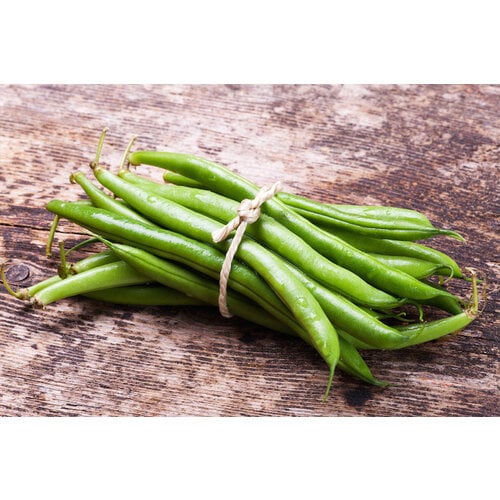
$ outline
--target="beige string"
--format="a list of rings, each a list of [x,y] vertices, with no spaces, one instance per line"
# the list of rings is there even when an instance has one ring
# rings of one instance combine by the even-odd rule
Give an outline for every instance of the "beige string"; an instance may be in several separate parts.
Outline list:
[[[236,231],[226,255],[220,272],[219,285],[219,309],[222,316],[227,317],[232,316],[227,307],[227,285],[233,259],[237,251],[242,238],[248,224],[256,222],[260,216],[260,206],[265,202],[271,198],[282,189],[282,183],[279,181],[270,186],[262,187],[253,200],[246,199],[242,200],[237,210],[237,216],[222,228],[212,233],[212,238],[215,243],[223,241],[236,229]]]

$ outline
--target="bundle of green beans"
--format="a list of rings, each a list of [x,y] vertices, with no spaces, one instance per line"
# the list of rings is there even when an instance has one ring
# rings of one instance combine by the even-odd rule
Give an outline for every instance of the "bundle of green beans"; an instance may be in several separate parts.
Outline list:
[[[374,377],[359,352],[364,349],[398,349],[430,341],[465,328],[478,314],[477,280],[472,276],[473,296],[469,305],[445,288],[445,278],[465,279],[461,270],[452,257],[416,241],[440,235],[463,239],[456,232],[435,227],[421,212],[401,208],[326,204],[281,191],[262,205],[259,220],[248,225],[232,263],[228,281],[227,304],[231,313],[275,331],[298,336],[315,348],[330,369],[325,399],[336,367],[366,382],[382,386],[387,384]],[[54,233],[60,217],[86,228],[107,249],[69,266],[63,258],[58,275],[13,294],[38,306],[44,306],[69,296],[80,295],[122,304],[147,305],[217,305],[219,298],[219,276],[230,241],[214,243],[212,235],[236,216],[241,200],[254,198],[259,190],[254,184],[217,164],[191,155],[165,152],[139,151],[124,155],[130,165],[144,164],[165,169],[165,184],[132,173],[123,163],[117,176],[98,163],[104,134],[91,169],[101,188],[81,172],[72,173],[71,180],[82,187],[88,199],[82,202],[50,201],[46,208],[55,215]],[[449,313],[438,319],[426,319],[424,312],[431,307]],[[411,322],[405,313],[410,306],[419,310],[419,318]],[[439,282],[429,280],[438,275]]]

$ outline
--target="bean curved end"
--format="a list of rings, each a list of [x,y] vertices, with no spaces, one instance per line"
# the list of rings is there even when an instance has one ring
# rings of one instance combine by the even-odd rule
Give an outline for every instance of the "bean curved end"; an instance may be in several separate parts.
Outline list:
[[[444,230],[442,234],[443,234],[450,237],[462,242],[466,242],[466,238],[457,232],[452,230]]]
[[[369,382],[378,387],[382,387],[383,388],[388,387],[394,385],[393,383],[385,381],[382,381],[378,379],[375,378]]]

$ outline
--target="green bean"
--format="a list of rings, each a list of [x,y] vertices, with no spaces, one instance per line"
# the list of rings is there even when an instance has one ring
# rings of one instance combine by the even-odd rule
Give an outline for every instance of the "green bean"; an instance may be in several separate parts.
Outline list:
[[[105,250],[98,253],[89,256],[77,262],[69,264],[68,270],[70,274],[76,274],[97,267],[113,262],[117,261],[115,254],[109,250]]]
[[[111,251],[107,250],[100,253],[92,255],[72,264],[68,265],[67,270],[69,273],[74,274],[88,270],[117,260],[115,255]],[[16,293],[16,297],[23,300],[27,300],[41,290],[62,280],[63,279],[60,274],[56,274],[29,287],[21,289]]]
[[[401,348],[416,345],[435,340],[451,333],[455,333],[469,325],[476,317],[476,315],[471,315],[470,312],[465,311],[458,314],[432,321],[425,322],[424,324],[415,324],[397,327],[396,328],[403,333],[418,333],[409,340],[404,342],[400,347]]]
[[[395,328],[402,333],[413,335],[410,340],[404,341],[400,345],[387,348],[390,350],[394,350],[422,344],[434,340],[436,340],[452,333],[456,333],[469,325],[477,316],[466,311],[460,313],[435,320],[422,322],[403,326],[396,326]],[[358,349],[366,349],[370,350],[379,348],[360,340],[356,337],[338,329],[339,335]]]
[[[38,307],[42,307],[61,299],[97,290],[120,286],[142,284],[146,281],[143,275],[135,271],[121,261],[116,261],[75,274],[43,288],[33,295],[30,300],[32,304]]]
[[[220,228],[213,219],[220,220],[225,223],[234,218],[238,205],[235,201],[210,192],[144,182],[129,172],[123,172],[119,175],[127,181],[129,185],[120,185],[109,172],[98,172],[100,182],[120,196],[126,197],[129,203],[146,215],[154,219],[160,225],[175,224],[174,217],[180,225],[176,225],[176,231],[185,228],[183,221],[188,220],[192,230],[193,225],[204,226],[206,230],[196,232],[194,237],[206,241],[211,239],[211,232]],[[342,293],[357,303],[380,309],[388,309],[401,305],[401,301],[371,286],[351,271],[346,270],[327,260],[281,224],[276,223],[272,218],[262,214],[258,221],[246,227],[247,233],[302,269],[306,273],[330,288]],[[240,246],[239,255],[249,247],[249,257],[255,244],[245,237]],[[147,207],[139,203],[149,193],[148,199],[151,205]],[[193,216],[193,210],[207,216],[203,219]],[[189,212],[181,211],[179,205],[189,208]],[[132,183],[143,190],[133,189]],[[153,197],[155,193],[162,198]],[[178,204],[173,206],[171,202]]]
[[[458,265],[453,259],[444,253],[425,245],[414,242],[384,239],[375,238],[371,238],[348,231],[344,231],[339,229],[331,230],[334,235],[344,240],[351,245],[365,252],[381,254],[392,256],[399,256],[417,258],[438,264],[444,268],[450,268],[453,272],[452,277],[457,278],[463,278],[463,274]]]
[[[419,225],[425,227],[432,227],[432,224],[424,214],[415,210],[389,206],[365,205],[333,204],[324,203],[325,206],[332,207],[337,211],[347,214],[352,217],[356,216],[358,217],[370,219],[376,219],[390,222],[399,221],[407,221],[415,225]],[[294,198],[297,195],[291,195],[287,193],[287,196]]]
[[[433,306],[448,312],[453,315],[458,314],[462,312],[462,307],[463,301],[457,298],[452,300],[445,296],[439,296],[421,302],[422,305],[428,305]],[[437,289],[443,290],[444,288],[438,284],[434,283],[424,280],[428,285],[436,288]]]
[[[128,181],[181,204],[217,219],[227,222],[236,211],[238,204],[222,196],[203,190],[198,190],[176,186],[170,186],[157,184],[137,176],[128,171],[123,171],[119,175]],[[275,238],[280,242],[294,241],[294,235],[280,233],[281,226],[265,215],[261,215],[260,220],[247,227],[247,232],[255,238],[266,242],[271,247]],[[453,314],[461,312],[461,308],[455,297],[441,290],[443,293],[420,302],[435,306]],[[290,259],[296,262],[302,258],[303,266],[310,274],[316,277],[325,285],[324,272],[318,272],[318,266],[307,267],[309,260],[307,251],[302,251],[290,258],[290,254],[286,254]],[[407,264],[406,272],[411,268],[413,274],[418,274],[423,266],[434,269],[432,264],[428,266],[423,261],[418,267],[415,262]],[[380,305],[376,306],[365,298],[365,304],[375,307],[389,308]],[[155,205],[157,212],[161,203],[157,201]],[[330,281],[326,281],[327,287],[332,288]],[[356,302],[360,302],[359,288]],[[345,288],[339,289],[346,295]],[[400,263],[405,259],[400,258]],[[380,256],[378,260],[384,260]],[[110,183],[107,188],[111,188]]]
[[[369,236],[407,240],[415,240],[427,238],[438,235],[447,235],[459,239],[464,239],[454,231],[434,227],[427,219],[411,220],[405,217],[397,218],[393,215],[389,217],[380,217],[375,218],[357,215],[353,216],[336,209],[333,205],[323,204],[299,196],[280,193],[278,199],[293,209],[297,213],[316,224],[334,228],[339,227]],[[386,211],[390,213],[389,206]]]
[[[369,255],[388,266],[390,266],[406,273],[418,279],[426,278],[433,275],[446,276],[451,277],[453,270],[450,266],[444,266],[424,260],[412,257],[387,255],[368,252]]]
[[[406,230],[418,229],[422,230],[435,229],[428,219],[420,214],[417,218],[407,216],[406,213],[402,217],[400,208],[393,210],[389,207],[385,207],[385,210],[377,210],[376,217],[368,216],[366,210],[362,215],[360,210],[354,217],[349,213],[348,209],[341,210],[332,204],[322,203],[300,196],[282,192],[279,195],[279,200],[291,207],[312,214],[322,215],[327,219],[332,219],[369,228],[393,229]],[[399,216],[395,216],[396,212]]]
[[[337,264],[354,272],[382,290],[400,297],[407,297],[416,301],[429,299],[439,295],[444,295],[454,298],[452,294],[434,289],[407,274],[386,266],[375,259],[349,245],[339,238],[318,228],[276,199],[271,199],[262,205],[262,210],[295,233],[323,255]],[[214,191],[240,201],[246,198],[254,198],[258,191],[255,185],[225,168],[201,158],[175,153],[162,153],[151,151],[139,151],[129,154],[129,162],[133,165],[146,164],[172,170],[204,183]]]
[[[168,171],[164,173],[163,178],[166,182],[174,184],[180,186],[197,188],[201,189],[205,188],[203,184],[197,181],[177,173]]]
[[[339,228],[360,234],[370,237],[408,241],[413,241],[425,239],[440,235],[446,235],[463,240],[463,238],[454,231],[430,227],[432,228],[419,227],[403,229],[367,226],[364,224],[354,224],[345,221],[339,218],[334,218],[331,216],[306,210],[296,207],[290,207],[294,212],[308,220],[317,226],[334,229]],[[381,221],[376,225],[381,227],[384,221]],[[362,219],[357,218],[359,222]],[[373,220],[374,225],[376,220]]]
[[[340,341],[340,355],[339,366],[343,371],[375,386],[384,387],[389,385],[387,382],[381,381],[375,378],[364,360],[356,348],[342,337],[339,337]]]
[[[91,299],[114,304],[124,305],[147,306],[190,306],[194,305],[198,306],[207,305],[203,301],[187,296],[166,286],[152,285],[135,285],[104,289],[85,293],[84,296]]]
[[[79,184],[84,190],[95,207],[103,208],[142,222],[147,224],[154,225],[151,221],[139,215],[138,213],[119,201],[107,195],[90,181],[83,172],[76,172],[70,175],[71,182]]]
[[[368,253],[379,260],[413,276],[419,278],[432,274],[444,275],[459,278],[463,277],[462,272],[454,260],[442,252],[418,243],[407,241],[382,239],[379,237],[371,238],[353,231],[344,230],[339,228],[329,228],[319,225],[320,228],[331,232],[353,246]],[[420,221],[424,226],[428,219],[417,211],[380,206],[336,205],[331,205],[340,211],[346,210],[350,215],[367,214],[372,217],[380,217],[390,221],[405,217],[417,223]],[[168,186],[162,191],[162,185],[136,175],[128,171],[124,171],[119,174],[128,181],[142,186],[166,197],[175,197],[175,191]],[[202,184],[175,173],[166,172],[164,176],[165,180],[178,186],[203,188]],[[406,261],[400,257],[407,257],[418,260],[415,268],[411,265],[411,261]],[[182,204],[181,197],[171,198]],[[438,264],[434,268],[429,264],[423,262]],[[382,258],[382,254],[388,256]],[[386,258],[391,260],[384,262]]]
[[[236,210],[237,203],[226,198],[209,192],[175,186],[160,185],[136,176],[129,171],[120,172],[121,177],[132,183],[175,201],[183,205],[225,222],[230,219]],[[262,215],[259,221],[247,227],[247,233],[265,242],[276,250],[278,248],[273,245],[276,240],[281,243],[293,241],[294,235],[280,233],[281,226],[274,223],[271,218]],[[422,301],[423,303],[435,306],[454,314],[462,310],[455,297],[442,290],[443,293]],[[290,257],[288,251],[285,255],[291,260],[303,262],[302,268],[307,270],[311,274],[319,278],[325,284],[325,272],[323,268],[319,268],[316,262],[308,259],[308,252],[303,250]],[[165,211],[169,216],[169,222],[173,210],[160,201],[154,198],[154,206],[148,214],[153,217],[160,217]],[[116,182],[111,183],[113,177],[108,173],[102,176],[102,180],[109,189],[116,190]],[[364,297],[365,303],[374,307],[388,308],[388,304],[375,306]],[[127,188],[122,186],[121,194],[127,196],[132,193],[126,192]],[[361,290],[358,289],[356,298],[359,300]],[[345,295],[345,288],[339,288]],[[182,221],[188,216],[180,216]],[[327,285],[331,289],[330,281],[327,281]],[[157,218],[156,221],[161,224],[161,220]],[[412,271],[416,273],[415,266]],[[307,266],[312,263],[316,265]],[[129,203],[133,204],[130,198]]]

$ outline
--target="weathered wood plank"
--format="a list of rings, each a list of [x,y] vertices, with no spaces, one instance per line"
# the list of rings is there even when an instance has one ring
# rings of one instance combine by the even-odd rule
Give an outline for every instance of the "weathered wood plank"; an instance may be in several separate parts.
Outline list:
[[[446,239],[434,240],[433,245],[450,253],[462,265],[477,267],[489,276],[490,297],[483,315],[461,334],[400,352],[370,352],[365,355],[376,376],[394,383],[386,389],[372,388],[339,373],[328,403],[319,402],[328,376],[321,358],[300,341],[278,335],[237,319],[224,320],[211,308],[139,308],[112,306],[80,298],[69,299],[41,310],[30,309],[0,290],[0,415],[394,415],[499,415],[499,355],[496,300],[498,292],[498,177],[500,134],[500,86],[251,86],[4,86],[0,87],[0,186],[0,259],[9,258],[14,267],[8,276],[22,287],[54,273],[57,263],[45,259],[44,246],[52,217],[43,207],[50,198],[77,199],[80,187],[68,184],[69,174],[77,169],[85,169],[94,155],[98,135],[104,126],[111,128],[103,153],[103,161],[116,167],[130,135],[139,134],[138,147],[190,152],[218,161],[262,185],[281,178],[289,190],[329,202],[384,204],[420,209],[439,225],[452,227],[467,237],[467,245]],[[82,230],[65,222],[57,236],[74,243],[81,239]],[[159,173],[140,166],[140,171],[159,177]]]

